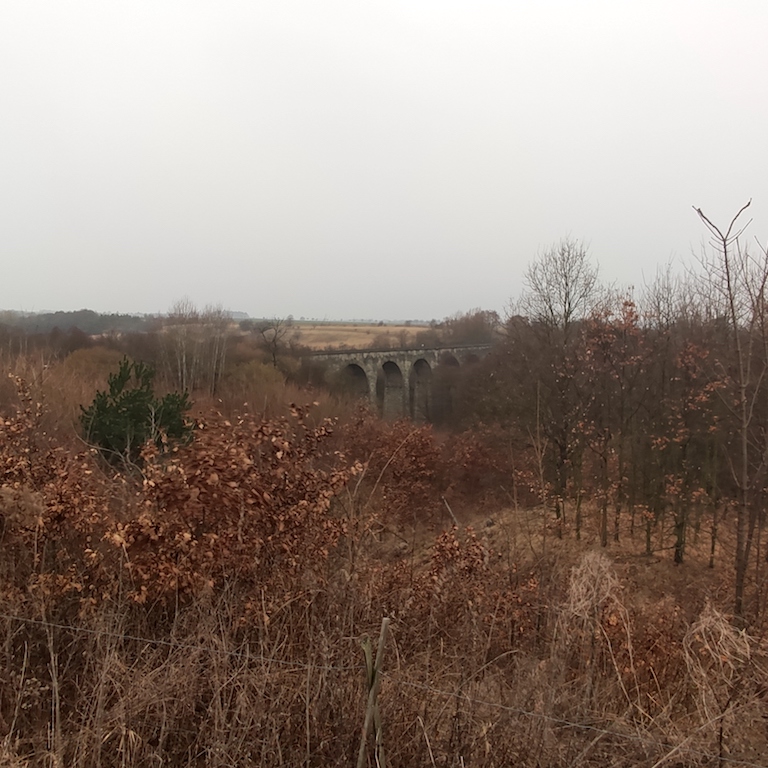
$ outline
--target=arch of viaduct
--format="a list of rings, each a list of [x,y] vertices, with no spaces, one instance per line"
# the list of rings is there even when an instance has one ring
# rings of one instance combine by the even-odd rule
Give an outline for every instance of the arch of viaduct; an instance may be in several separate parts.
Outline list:
[[[433,400],[432,373],[441,366],[461,366],[478,360],[487,354],[491,344],[432,348],[381,350],[364,349],[313,353],[310,360],[326,365],[328,382],[334,382],[345,391],[360,397],[366,397],[377,407],[384,418],[391,419],[407,416],[417,422],[432,421]]]

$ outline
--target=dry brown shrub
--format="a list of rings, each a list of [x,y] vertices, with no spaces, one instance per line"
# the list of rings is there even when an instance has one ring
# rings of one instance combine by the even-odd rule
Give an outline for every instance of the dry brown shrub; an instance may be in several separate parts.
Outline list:
[[[635,650],[635,671],[639,689],[642,695],[643,707],[659,724],[670,724],[672,716],[688,709],[688,689],[682,643],[688,626],[679,603],[670,595],[657,599],[635,600],[632,608],[633,630],[633,642]]]
[[[62,438],[68,434],[76,434],[79,430],[80,405],[91,403],[98,389],[105,389],[109,375],[117,369],[123,357],[121,352],[101,346],[97,346],[90,348],[77,350],[59,361],[53,362],[47,367],[41,380],[41,396],[45,405],[45,426],[49,431],[56,430]]]
[[[486,428],[477,431],[467,430],[450,436],[440,444],[441,462],[445,479],[445,494],[452,504],[461,503],[475,510],[509,501],[508,487],[512,487],[514,480],[514,469],[511,463],[508,446],[504,445],[504,436],[497,431]]]
[[[347,455],[358,460],[364,465],[365,473],[357,488],[356,505],[376,510],[384,525],[409,526],[434,523],[445,516],[447,504],[458,511],[471,510],[475,513],[481,508],[508,498],[508,490],[514,483],[513,470],[499,447],[500,436],[486,429],[476,433],[469,431],[454,435],[438,435],[429,425],[416,425],[406,420],[387,423],[378,418],[367,408],[359,408],[353,418],[344,423],[339,444]]]
[[[358,487],[359,502],[380,510],[383,522],[400,524],[430,521],[442,506],[441,494],[445,487],[439,451],[430,426],[417,426],[405,420],[388,423],[377,418],[366,408],[357,411],[356,416],[346,424],[341,444],[346,455],[362,463],[365,473],[363,481]]]
[[[5,552],[7,586],[30,598],[40,599],[58,591],[87,593],[87,567],[89,542],[97,540],[107,502],[100,473],[91,454],[71,454],[59,447],[42,427],[43,407],[33,399],[25,380],[16,378],[19,404],[15,412],[0,420],[0,486],[6,514],[2,546]]]
[[[229,366],[217,391],[217,395],[222,401],[236,410],[242,408],[247,403],[254,411],[262,413],[266,417],[273,415],[285,402],[285,376],[275,367],[267,362],[256,360],[250,360]]]
[[[638,697],[631,618],[623,600],[621,585],[610,561],[602,552],[591,551],[586,553],[571,573],[566,600],[560,611],[550,663],[554,674],[561,680],[560,687],[550,703],[554,710],[566,713],[571,717],[614,709],[622,704],[637,716],[645,714]]]
[[[683,640],[686,665],[694,691],[694,698],[701,725],[695,732],[695,742],[704,746],[713,745],[719,755],[737,752],[744,760],[754,755],[757,741],[761,741],[764,749],[768,749],[768,737],[765,733],[765,719],[768,714],[764,693],[768,690],[768,653],[755,637],[734,626],[728,617],[708,602],[698,618],[689,628]]]
[[[191,445],[174,449],[169,459],[159,459],[150,445],[144,454],[148,462],[131,518],[116,522],[106,536],[117,552],[124,553],[134,598],[139,601],[209,590],[231,578],[244,585],[279,585],[281,578],[311,580],[318,578],[343,529],[343,522],[331,512],[332,501],[357,469],[346,465],[343,455],[323,450],[334,425],[327,421],[312,427],[306,422],[307,410],[295,407],[291,418],[263,420],[246,413],[232,421],[219,417],[198,423]]]
[[[22,487],[8,487],[2,486],[0,490],[0,518],[2,522],[2,536],[13,535],[20,530],[32,530],[41,523],[43,518],[43,507],[40,495]]]

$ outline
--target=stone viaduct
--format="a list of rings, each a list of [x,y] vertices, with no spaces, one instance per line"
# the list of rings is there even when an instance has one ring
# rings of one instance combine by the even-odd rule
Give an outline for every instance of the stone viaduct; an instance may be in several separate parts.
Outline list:
[[[435,407],[450,408],[450,404],[434,402],[433,379],[434,372],[475,362],[488,353],[491,344],[444,347],[384,350],[364,349],[313,353],[307,359],[326,368],[326,379],[333,389],[355,396],[368,398],[378,409],[383,418],[394,419],[407,416],[417,422],[432,421]]]

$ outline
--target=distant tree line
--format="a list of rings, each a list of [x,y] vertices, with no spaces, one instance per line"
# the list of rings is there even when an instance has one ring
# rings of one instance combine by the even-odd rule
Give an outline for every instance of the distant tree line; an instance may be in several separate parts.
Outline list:
[[[42,313],[20,313],[7,311],[0,313],[0,326],[9,329],[16,329],[29,333],[47,334],[56,329],[65,333],[76,329],[88,335],[96,335],[110,333],[142,332],[151,330],[158,325],[158,319],[153,316],[137,316],[126,314],[104,314],[86,309],[66,312],[61,311]]]

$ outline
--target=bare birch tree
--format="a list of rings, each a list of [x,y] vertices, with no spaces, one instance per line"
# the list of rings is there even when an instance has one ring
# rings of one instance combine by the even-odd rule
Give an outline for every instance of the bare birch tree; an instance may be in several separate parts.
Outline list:
[[[175,302],[168,315],[165,331],[168,351],[168,361],[172,374],[174,385],[183,391],[191,391],[196,387],[199,364],[199,354],[198,341],[196,337],[196,326],[199,322],[199,313],[195,305],[187,296]]]
[[[222,376],[226,359],[226,340],[231,321],[229,313],[220,306],[207,305],[201,312],[188,297],[174,303],[168,315],[164,332],[166,365],[174,386],[184,391],[204,390],[207,394],[215,395]]]
[[[224,310],[221,305],[207,305],[203,311],[200,318],[204,349],[203,354],[205,366],[204,373],[208,392],[212,396],[217,394],[226,361],[227,337],[231,321],[230,313]]]

